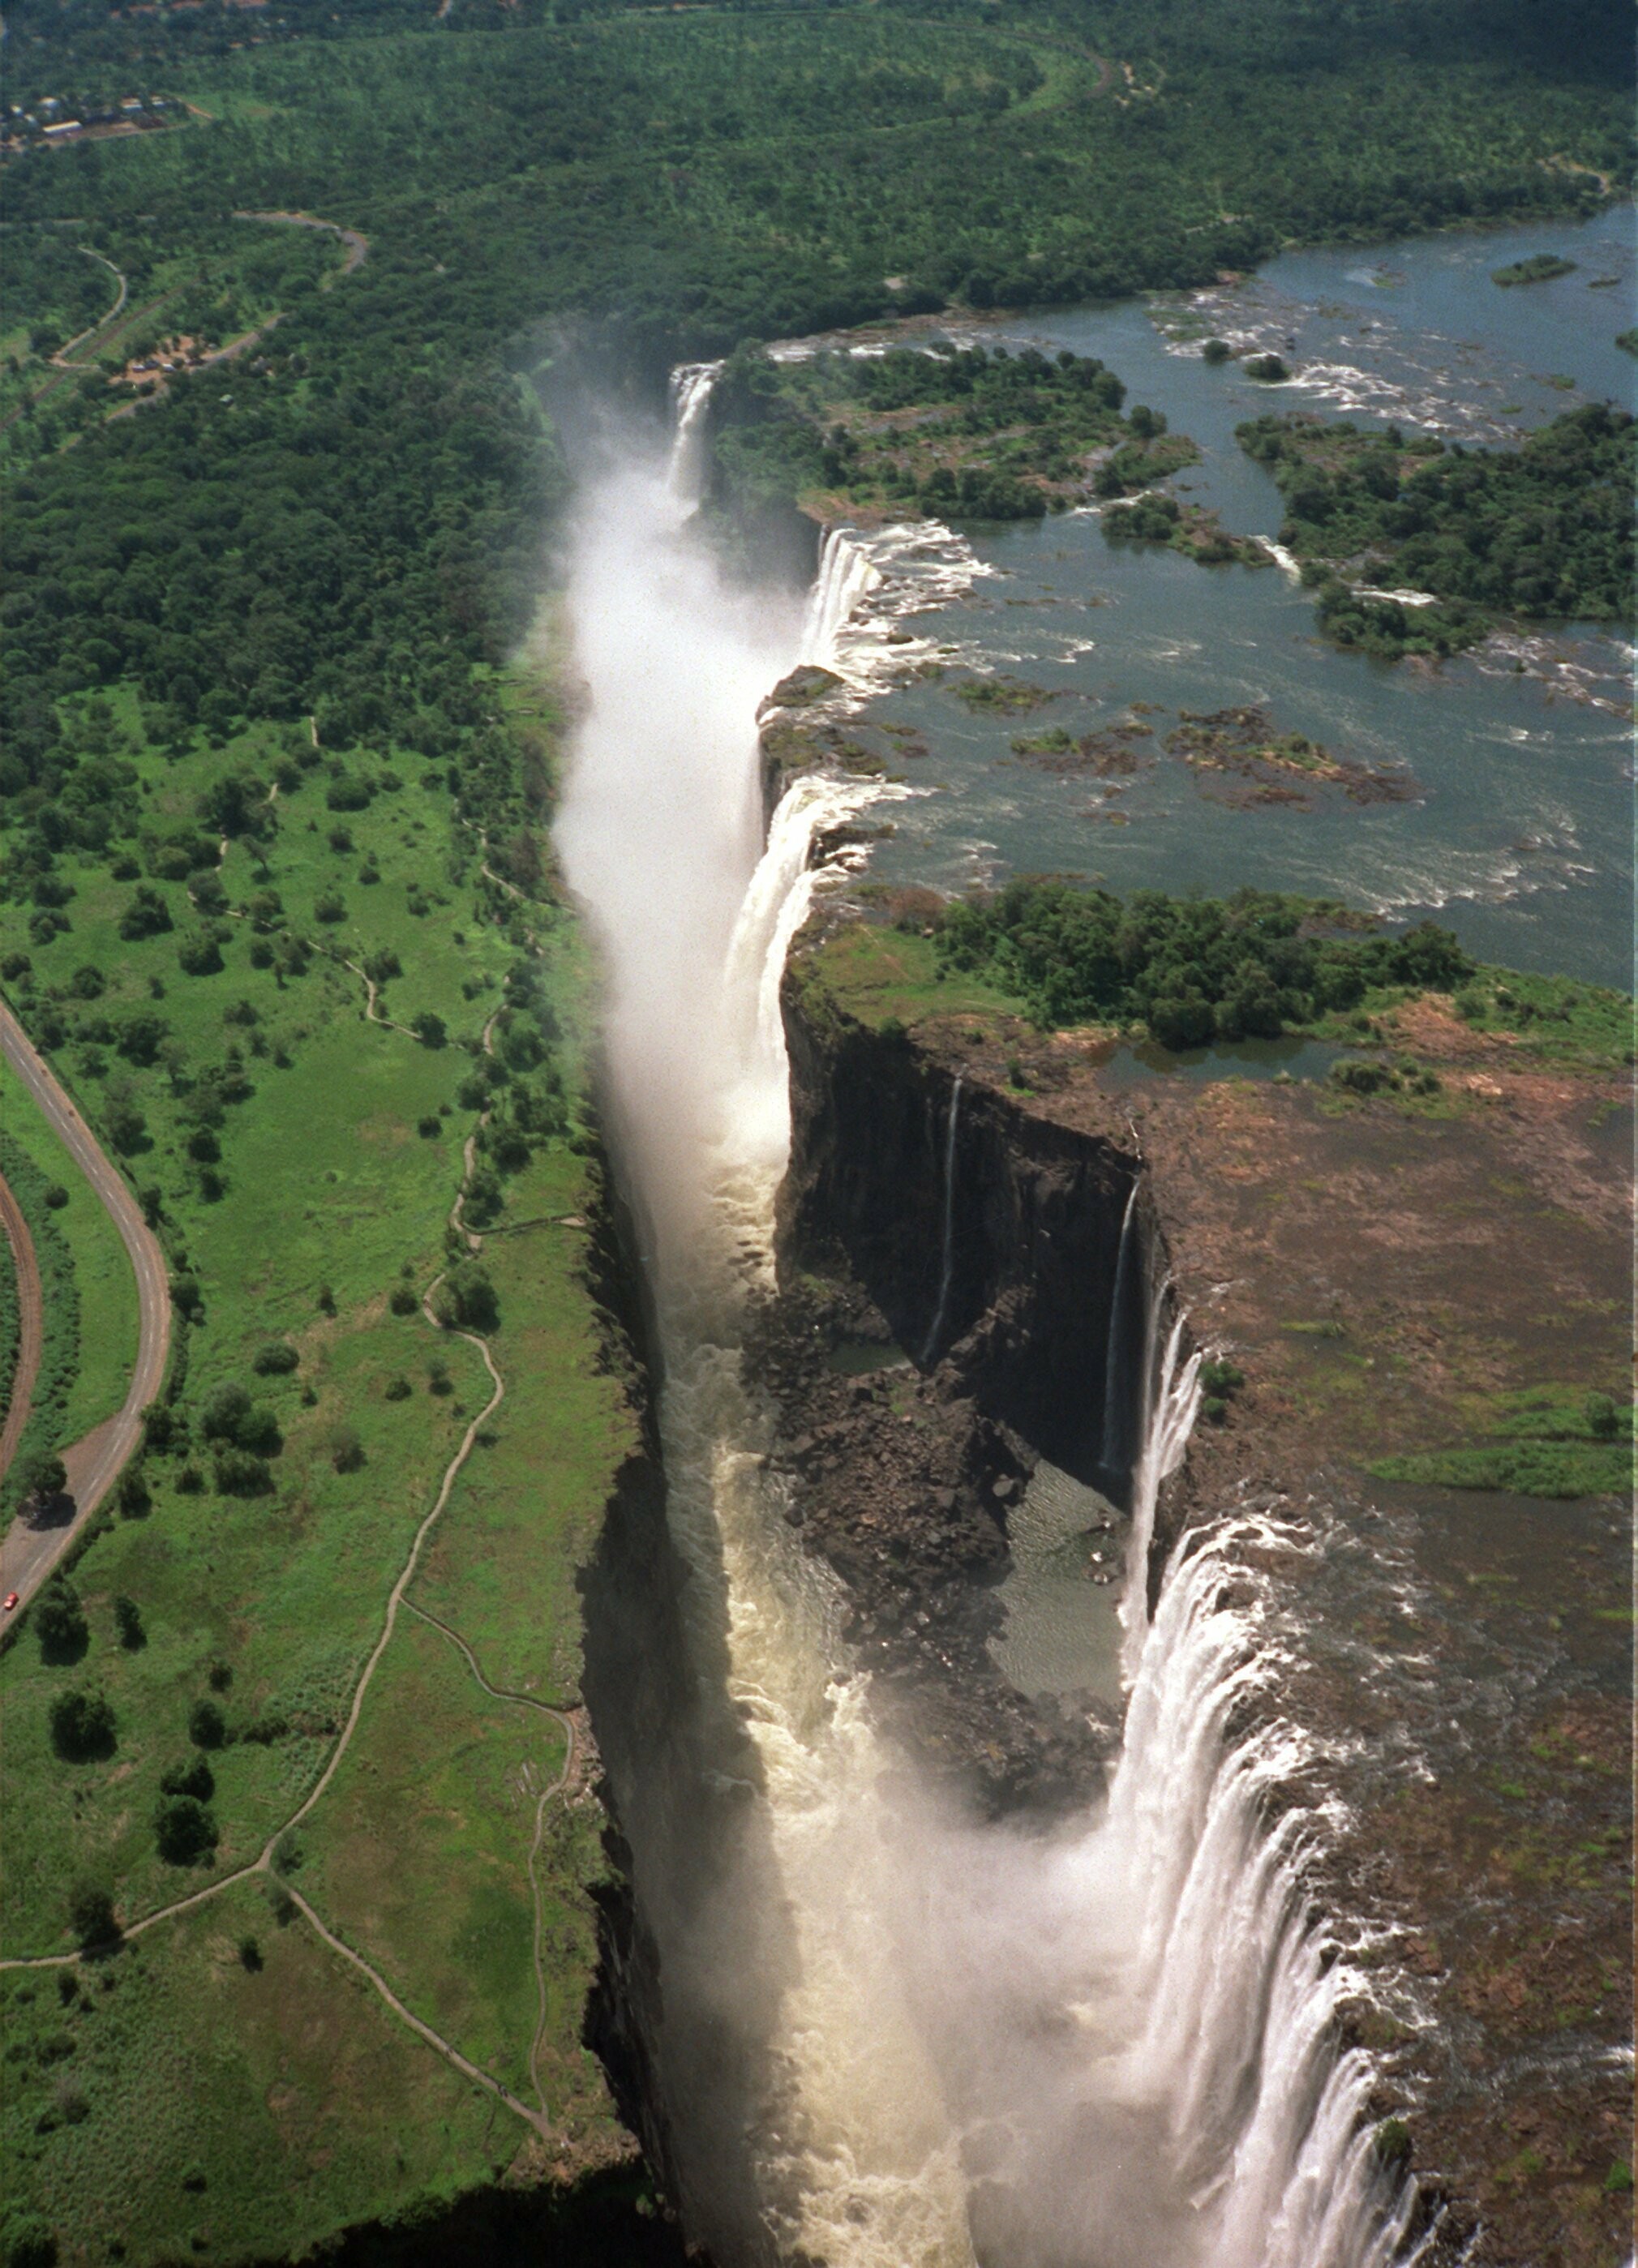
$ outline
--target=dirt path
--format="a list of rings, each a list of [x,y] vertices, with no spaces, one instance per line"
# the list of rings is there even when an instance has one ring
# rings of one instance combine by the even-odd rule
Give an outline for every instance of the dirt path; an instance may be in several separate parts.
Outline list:
[[[0,1591],[16,1590],[26,1604],[109,1491],[140,1440],[142,1413],[160,1390],[169,1350],[172,1317],[166,1258],[123,1177],[99,1145],[75,1106],[7,1006],[0,1001],[0,1049],[110,1215],[130,1258],[137,1288],[139,1338],[136,1359],[124,1402],[115,1415],[62,1453],[69,1470],[69,1488],[77,1506],[72,1520],[59,1528],[34,1528],[18,1518],[0,1543]]]
[[[11,1249],[16,1278],[18,1311],[18,1351],[4,1423],[0,1427],[0,1476],[8,1469],[28,1418],[41,1356],[43,1336],[43,1305],[41,1283],[32,1236],[26,1219],[7,1182],[0,1176],[0,1226]]]

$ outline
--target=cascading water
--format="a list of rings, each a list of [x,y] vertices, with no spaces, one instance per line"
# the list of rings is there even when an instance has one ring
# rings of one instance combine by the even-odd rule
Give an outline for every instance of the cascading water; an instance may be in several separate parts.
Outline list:
[[[706,416],[712,390],[722,366],[719,361],[678,366],[671,374],[670,388],[673,425],[673,437],[668,478],[672,492],[688,503],[695,501],[699,490]]]
[[[954,1223],[956,1150],[960,1101],[964,1079],[958,1073],[953,1084],[946,1132],[941,1276],[936,1307],[922,1356],[923,1367],[932,1361],[944,1327],[953,1277],[954,1259]]]
[[[1126,1742],[1103,1812],[1047,1837],[951,1817],[880,1742],[868,1690],[840,1638],[841,1601],[786,1522],[790,1486],[767,1462],[773,1421],[746,1384],[739,1347],[747,1292],[771,1281],[773,1200],[789,1145],[788,1081],[778,991],[786,949],[815,889],[811,846],[872,794],[869,785],[808,776],[788,790],[762,843],[755,716],[759,699],[797,659],[839,653],[850,637],[843,600],[880,589],[837,544],[808,613],[726,588],[689,524],[698,461],[689,455],[710,381],[680,388],[671,463],[635,450],[589,487],[570,584],[578,659],[591,696],[557,833],[567,876],[594,918],[606,973],[605,1069],[618,1158],[651,1264],[665,1376],[660,1412],[670,1533],[686,1574],[679,1602],[701,1727],[683,1778],[629,1742],[611,1766],[642,1926],[657,1949],[660,1984],[652,2056],[690,2230],[725,2268],[799,2261],[849,2268],[1386,2268],[1406,2206],[1381,2188],[1361,2122],[1368,2071],[1328,2046],[1338,2000],[1357,1984],[1308,1922],[1302,1807],[1265,1832],[1265,1799],[1302,1766],[1301,1742],[1280,1726],[1232,1738],[1241,1697],[1271,1694],[1273,1667],[1237,1526],[1175,1562],[1150,1627],[1146,1579],[1157,1495],[1183,1455],[1199,1389],[1178,1320],[1154,1362],[1160,1293],[1147,1302],[1144,1444],[1134,1476]],[[947,1130],[941,1328],[950,1273],[958,1088]]]

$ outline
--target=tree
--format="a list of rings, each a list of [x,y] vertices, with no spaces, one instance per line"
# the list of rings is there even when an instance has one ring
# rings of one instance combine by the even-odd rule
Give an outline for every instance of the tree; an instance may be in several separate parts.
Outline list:
[[[88,1624],[77,1594],[65,1578],[58,1574],[46,1586],[35,1607],[33,1618],[42,1656],[47,1662],[61,1664],[78,1660],[85,1652],[89,1637]]]
[[[331,1461],[336,1470],[340,1473],[350,1473],[362,1468],[365,1461],[363,1445],[355,1428],[342,1424],[332,1429],[329,1438]]]
[[[215,1792],[214,1775],[203,1755],[199,1755],[170,1768],[162,1774],[160,1783],[162,1793],[167,1795],[186,1795],[201,1803],[209,1803]]]
[[[116,1942],[121,1933],[111,1892],[99,1882],[82,1881],[72,1889],[69,1904],[69,1918],[77,1941],[83,1948],[90,1949]]]
[[[72,1689],[55,1697],[48,1714],[52,1742],[58,1755],[66,1761],[80,1763],[104,1759],[114,1753],[116,1743],[114,1712],[106,1696],[83,1689]]]
[[[429,1049],[441,1049],[446,1044],[447,1030],[443,1019],[432,1011],[422,1011],[416,1016],[411,1027],[418,1040]]]
[[[208,1858],[215,1850],[220,1836],[213,1814],[196,1799],[185,1794],[164,1797],[153,1817],[159,1855],[169,1864],[188,1867]]]
[[[498,1324],[498,1301],[491,1279],[485,1270],[475,1261],[462,1261],[453,1265],[433,1295],[432,1308],[445,1328],[462,1327],[483,1332]]]
[[[205,1697],[195,1703],[189,1713],[188,1730],[190,1739],[202,1749],[212,1750],[220,1749],[226,1741],[226,1725],[222,1712],[216,1703]]]
[[[26,1513],[36,1516],[66,1495],[67,1488],[67,1469],[61,1457],[54,1452],[33,1450],[17,1461],[16,1476],[19,1489],[19,1500]]]

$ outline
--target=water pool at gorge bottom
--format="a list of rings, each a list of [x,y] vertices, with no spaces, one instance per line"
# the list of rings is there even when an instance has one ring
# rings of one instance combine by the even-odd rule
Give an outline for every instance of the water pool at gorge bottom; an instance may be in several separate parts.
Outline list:
[[[1110,542],[1093,512],[972,533],[982,574],[965,598],[906,621],[946,652],[947,675],[899,684],[870,703],[868,721],[900,728],[894,764],[919,792],[897,807],[872,865],[879,879],[958,889],[1017,873],[1066,871],[1110,886],[1223,893],[1245,884],[1327,895],[1406,919],[1436,913],[1482,958],[1621,985],[1629,974],[1631,729],[1628,648],[1594,625],[1491,644],[1445,664],[1387,663],[1328,647],[1317,635],[1311,600],[1280,568],[1202,567],[1165,549]],[[1385,247],[1286,255],[1245,284],[1185,300],[1021,318],[1005,335],[1099,356],[1204,452],[1175,485],[1238,533],[1274,534],[1282,511],[1273,478],[1234,442],[1234,425],[1268,410],[1303,409],[1493,442],[1630,382],[1632,364],[1612,343],[1624,291],[1588,288],[1604,276],[1633,272],[1630,210],[1582,224],[1472,232]],[[1383,778],[1394,799],[1354,801],[1341,786],[1291,778],[1301,802],[1258,800],[1251,783],[1165,750],[1182,714],[1263,710],[1276,733],[1298,733]],[[1295,348],[1299,385],[1269,388],[1163,331],[1181,319]],[[1051,769],[1052,752],[1016,754],[1013,740],[1059,731],[1074,740],[1120,725],[1139,728],[1104,770]],[[975,711],[960,694],[972,671],[1019,677],[1049,697],[1027,713]],[[1505,291],[1488,281],[1491,269],[1541,249],[1561,249],[1579,265],[1557,283]]]

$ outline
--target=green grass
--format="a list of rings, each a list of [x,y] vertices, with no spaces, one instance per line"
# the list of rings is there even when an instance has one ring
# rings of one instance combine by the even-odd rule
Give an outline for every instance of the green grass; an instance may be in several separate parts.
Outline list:
[[[68,1190],[69,1202],[51,1211],[50,1219],[68,1247],[79,1306],[79,1344],[74,1378],[63,1409],[59,1447],[74,1442],[120,1408],[124,1399],[137,1351],[138,1309],[135,1276],[118,1229],[11,1067],[0,1061],[0,1124],[49,1183]]]
[[[873,1029],[894,1021],[909,1027],[933,1015],[1020,1014],[1023,1003],[978,976],[965,973],[941,974],[936,965],[933,941],[912,931],[856,922],[827,936],[815,949],[802,953],[792,964],[793,979],[812,1000],[817,993],[828,997],[840,1010]]]
[[[1552,1499],[1630,1493],[1634,1479],[1634,1412],[1630,1403],[1615,1403],[1616,1439],[1601,1439],[1594,1432],[1587,1393],[1567,1386],[1546,1385],[1464,1398],[1463,1411],[1473,1434],[1490,1438],[1431,1451],[1378,1458],[1367,1466],[1376,1477],[1419,1484],[1505,1491]]]
[[[0,2067],[0,2135],[11,2201],[36,2200],[64,2238],[64,2263],[113,2259],[116,2240],[127,2261],[284,2257],[294,2230],[321,2231],[362,2215],[402,2210],[421,2197],[453,2195],[480,2170],[499,2172],[516,2148],[517,2124],[408,2034],[365,1981],[338,1961],[301,1919],[280,1928],[262,1888],[247,1884],[111,1958],[80,1969],[76,2003],[63,2007],[55,1974],[4,1978],[0,1992],[9,2054]],[[245,1935],[255,1937],[263,1968],[247,1970],[237,1951]],[[60,2098],[75,2093],[87,2107],[79,2124],[63,2119]],[[69,2053],[45,2062],[41,2043],[69,2042]]]
[[[198,1285],[201,1319],[184,1331],[186,1446],[144,1456],[147,1516],[109,1520],[72,1573],[91,1627],[83,1660],[48,1664],[26,1622],[0,1660],[0,1824],[8,1859],[0,1946],[7,1955],[68,1950],[70,1886],[97,1880],[128,1922],[251,1859],[300,1803],[328,1757],[410,1542],[490,1382],[476,1349],[390,1307],[390,1294],[436,1275],[476,1106],[455,1101],[505,973],[532,954],[565,1035],[553,1056],[573,1096],[585,1049],[586,958],[570,924],[550,905],[500,904],[454,825],[443,772],[391,752],[349,755],[347,770],[399,774],[361,813],[329,812],[322,764],[280,791],[271,839],[231,843],[222,866],[221,972],[185,975],[177,946],[198,925],[182,883],[154,878],[159,839],[195,828],[197,797],[225,772],[288,763],[295,734],[276,726],[170,761],[144,742],[134,705],[112,703],[142,813],[141,878],[170,908],[173,931],[133,943],[118,933],[137,882],[65,853],[70,932],[30,944],[26,908],[0,908],[0,946],[32,957],[17,1003],[95,1127],[134,1106],[147,1127],[127,1167],[157,1202],[174,1270]],[[516,2149],[520,2130],[376,2004],[366,2004],[334,1955],[307,1944],[289,2019],[330,1979],[314,2103],[284,2109],[277,2068],[255,2080],[264,2109],[232,2134],[212,2110],[184,2147],[176,2124],[190,2068],[233,2093],[264,2047],[280,2069],[302,2060],[279,2034],[225,2043],[206,2036],[259,1984],[213,1947],[227,1906],[255,1908],[260,1893],[232,1891],[181,1929],[165,1922],[108,1971],[153,1973],[106,2077],[129,2156],[152,2161],[151,2197],[122,2228],[129,2260],[157,2259],[195,2222],[236,2246],[284,2253],[417,2193],[481,2183]],[[404,1615],[336,1785],[303,1828],[302,1892],[469,2053],[522,2088],[536,2005],[520,1771],[556,1773],[563,1743],[547,1720],[487,1699],[446,1640]],[[579,1673],[576,1566],[587,1554],[631,1425],[580,1276],[584,1230],[524,1227],[490,1242],[509,1395],[446,1509],[424,1572],[428,1607],[462,1624],[493,1682],[573,1697]],[[582,1801],[551,1821],[543,1853],[550,2004],[542,2073],[581,2129],[608,2128],[601,2075],[578,2043],[595,1957],[586,1883],[601,1871],[600,1814]],[[152,1821],[165,1771],[189,1758],[188,1712],[209,1695],[225,1713],[230,1742],[210,1756],[219,1845],[209,1863],[181,1869],[159,1857]],[[357,959],[391,949],[404,970],[385,984],[385,1013],[403,1022],[431,1010],[449,1029],[445,1047],[365,1021],[360,978],[319,954],[303,976],[252,966],[253,924],[232,911],[269,888],[284,901],[280,924]],[[96,2109],[83,2125],[55,2129],[14,2186],[48,2213],[74,2257],[95,2257],[114,2213],[87,2174]],[[245,1384],[283,1437],[265,1495],[223,1494],[199,1427],[212,1388]],[[593,1198],[587,1160],[560,1134],[506,1183],[512,1222],[579,1211]],[[113,1703],[118,1745],[106,1761],[68,1764],[53,1753],[47,1712],[64,1687],[90,1685]],[[244,1086],[219,1112],[216,1161],[188,1154],[201,1082],[227,1071]],[[151,1012],[166,1020],[165,1052],[146,1066],[120,1054],[126,1019]],[[293,1373],[256,1374],[252,1357],[273,1338],[299,1351]],[[119,1643],[114,1601],[136,1602],[144,1643]],[[178,2206],[177,2169],[196,2156],[209,2186]],[[336,1470],[336,1428],[357,1433],[363,1462]],[[85,1002],[68,980],[86,964],[102,971],[102,995]],[[296,1923],[272,1934],[284,1964],[311,1933]],[[314,901],[339,888],[346,917],[320,924]],[[393,2082],[377,2088],[365,2066],[387,2054]],[[238,1736],[273,1719],[284,1728],[267,1742]],[[431,1359],[447,1365],[450,1391],[431,1391]]]

